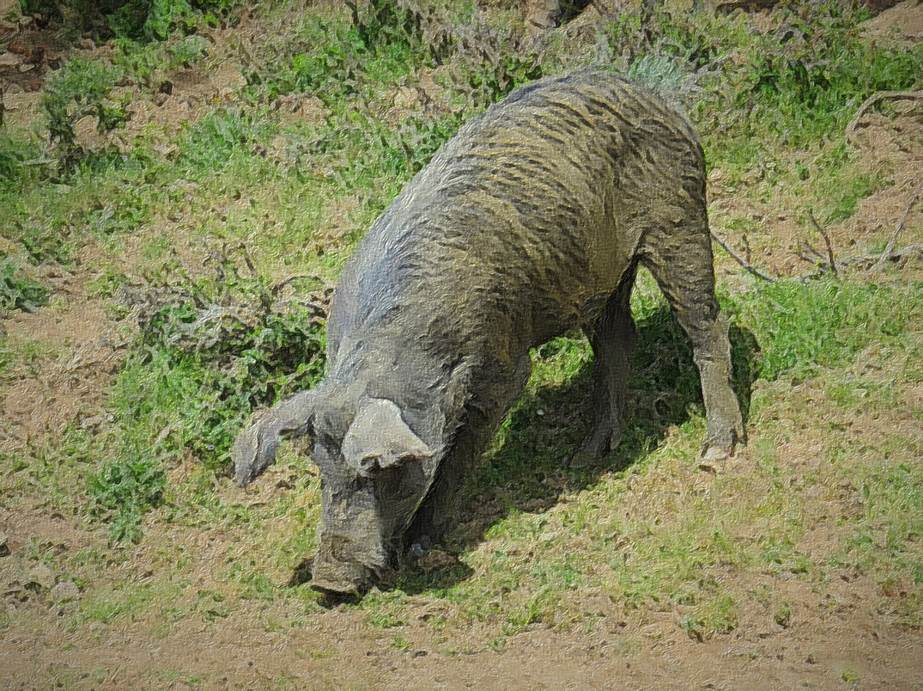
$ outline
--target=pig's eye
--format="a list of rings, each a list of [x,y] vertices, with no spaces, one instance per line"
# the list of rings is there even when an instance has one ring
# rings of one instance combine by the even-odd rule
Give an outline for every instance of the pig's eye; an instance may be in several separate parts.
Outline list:
[[[358,461],[356,470],[362,477],[369,477],[380,468],[381,455],[367,455],[360,458]]]

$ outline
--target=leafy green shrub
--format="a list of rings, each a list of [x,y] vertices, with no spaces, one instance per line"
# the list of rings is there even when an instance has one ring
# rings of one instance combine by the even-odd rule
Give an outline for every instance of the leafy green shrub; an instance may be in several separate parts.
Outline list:
[[[88,489],[93,502],[92,512],[98,517],[104,517],[109,524],[109,535],[111,540],[117,542],[139,542],[141,537],[140,523],[142,515],[149,509],[157,506],[162,502],[166,483],[165,472],[156,460],[140,454],[136,456],[127,456],[107,463],[89,479]]]
[[[159,374],[151,379],[130,374],[121,380],[122,393],[135,389],[133,394],[119,397],[122,422],[142,424],[150,430],[149,418],[159,415],[176,416],[176,439],[212,467],[219,468],[226,461],[233,435],[251,411],[316,383],[324,369],[324,306],[317,296],[281,299],[286,284],[271,285],[257,275],[244,275],[225,253],[217,259],[216,277],[208,281],[180,280],[171,284],[139,289],[124,288],[127,302],[138,309],[142,340],[126,366],[126,373],[141,366]],[[138,409],[167,392],[166,386],[178,396],[167,396],[168,407],[162,411]],[[157,396],[142,393],[151,387],[158,390]],[[171,404],[177,400],[183,400],[176,410]]]
[[[65,21],[74,23],[82,30],[93,30],[106,36],[113,35],[117,37],[148,40],[163,40],[175,32],[192,33],[204,26],[215,26],[221,18],[229,18],[239,4],[237,0],[20,0],[20,5],[24,13],[41,16],[46,21]]]
[[[17,264],[10,258],[4,258],[0,255],[0,314],[16,309],[32,312],[38,307],[47,303],[48,291],[46,287],[20,274]]]
[[[175,40],[145,43],[125,38],[115,39],[114,43],[116,50],[112,57],[113,64],[122,69],[129,77],[147,86],[156,86],[169,73],[179,69],[191,67],[207,55],[208,40],[198,35],[190,35]]]
[[[150,2],[140,2],[136,4],[148,5],[144,23],[141,28],[142,36],[149,40],[163,40],[167,38],[175,31],[190,33],[196,30],[201,20],[200,16],[187,0],[150,0]]]
[[[109,132],[124,123],[127,118],[125,109],[126,103],[115,103],[108,98],[120,75],[119,69],[101,61],[82,58],[74,58],[65,64],[47,83],[42,98],[42,105],[47,117],[50,140],[58,146],[60,159],[63,166],[70,170],[84,152],[76,139],[75,124],[87,115],[97,117],[97,128],[100,133]]]

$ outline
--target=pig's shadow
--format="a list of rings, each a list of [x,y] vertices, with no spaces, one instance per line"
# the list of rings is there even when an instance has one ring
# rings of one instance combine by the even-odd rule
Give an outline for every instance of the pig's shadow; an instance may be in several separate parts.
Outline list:
[[[409,594],[449,586],[470,576],[470,569],[456,559],[444,558],[463,551],[480,541],[490,527],[512,512],[544,512],[558,502],[561,495],[593,485],[604,474],[624,470],[660,444],[669,428],[688,420],[693,408],[703,409],[699,378],[688,339],[664,304],[658,310],[637,321],[638,339],[632,362],[626,429],[619,447],[597,466],[588,468],[569,468],[566,463],[589,429],[591,420],[592,360],[585,340],[578,337],[558,339],[541,347],[533,359],[534,370],[544,365],[564,371],[583,354],[584,365],[557,385],[544,385],[536,390],[530,385],[505,421],[490,453],[466,486],[459,511],[460,523],[445,537],[443,546],[447,553],[435,560],[422,559],[418,565],[405,567],[396,585]],[[751,332],[732,326],[730,332],[735,387],[746,422],[756,370],[757,343]]]

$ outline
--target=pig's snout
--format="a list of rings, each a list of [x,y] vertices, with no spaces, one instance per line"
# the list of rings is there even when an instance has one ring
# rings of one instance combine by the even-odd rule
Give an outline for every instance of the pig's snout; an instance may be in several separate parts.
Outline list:
[[[378,550],[364,550],[349,538],[344,536],[333,535],[323,541],[313,562],[312,571],[311,587],[322,592],[340,595],[361,595],[373,585],[381,581],[388,571],[386,555]]]

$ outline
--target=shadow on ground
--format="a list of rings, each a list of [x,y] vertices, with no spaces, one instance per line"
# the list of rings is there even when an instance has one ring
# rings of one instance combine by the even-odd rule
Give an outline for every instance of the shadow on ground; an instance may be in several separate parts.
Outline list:
[[[514,512],[542,513],[557,503],[563,493],[577,491],[593,485],[605,474],[625,470],[663,442],[669,428],[686,422],[694,412],[703,412],[699,379],[687,338],[665,304],[637,322],[638,340],[632,363],[629,408],[625,433],[619,447],[595,468],[568,468],[567,461],[591,425],[592,362],[590,358],[572,378],[557,386],[529,387],[503,424],[498,440],[468,484],[459,514],[465,519],[446,537],[444,547],[451,554],[459,554],[482,540],[486,531],[498,521]],[[758,373],[756,364],[757,342],[750,331],[733,326],[730,331],[735,386],[746,424],[752,385]],[[438,588],[446,588],[471,576],[470,568],[457,560],[430,571],[410,566],[399,576],[396,586],[411,594]],[[554,356],[560,340],[538,349],[538,359]],[[583,339],[569,339],[572,347],[589,348]]]

